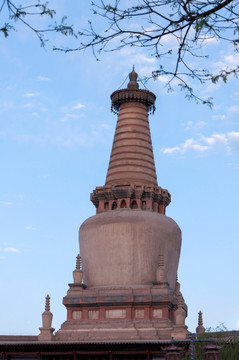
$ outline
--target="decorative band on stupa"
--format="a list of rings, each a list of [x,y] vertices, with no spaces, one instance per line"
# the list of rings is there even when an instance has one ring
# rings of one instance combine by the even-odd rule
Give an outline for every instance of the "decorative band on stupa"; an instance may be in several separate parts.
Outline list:
[[[141,90],[137,81],[137,74],[134,69],[129,75],[130,80],[126,89],[116,90],[111,96],[113,112],[118,113],[118,117],[105,185],[96,188],[91,195],[91,200],[95,206],[98,213],[121,208],[139,209],[152,211],[165,214],[165,209],[171,201],[171,197],[168,191],[158,186],[150,131],[148,117],[148,113],[154,112],[156,96],[151,92],[147,90]]]

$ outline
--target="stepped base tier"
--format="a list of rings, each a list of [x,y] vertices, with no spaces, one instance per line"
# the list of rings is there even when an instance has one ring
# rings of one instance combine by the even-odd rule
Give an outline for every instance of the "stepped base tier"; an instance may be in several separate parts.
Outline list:
[[[154,285],[145,287],[116,287],[84,289],[81,285],[70,284],[70,288],[63,302],[67,309],[67,321],[61,325],[61,329],[55,334],[55,339],[61,341],[116,340],[165,340],[173,338],[182,340],[187,338],[187,328],[183,322],[179,325],[175,324],[175,313],[177,310],[177,293],[171,289],[167,283],[155,283]],[[184,302],[182,309],[186,317],[187,307]]]

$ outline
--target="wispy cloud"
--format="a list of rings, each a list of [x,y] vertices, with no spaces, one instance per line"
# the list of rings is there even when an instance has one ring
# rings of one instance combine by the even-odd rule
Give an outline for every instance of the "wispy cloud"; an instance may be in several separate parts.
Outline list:
[[[238,105],[234,105],[230,107],[229,108],[229,112],[238,113],[239,113],[239,106]]]
[[[218,145],[226,145],[227,143],[227,138],[226,134],[213,134],[213,135],[209,137],[204,137],[204,135],[201,139],[207,143],[207,144],[211,146]]]
[[[27,98],[31,97],[35,97],[38,95],[35,93],[24,93],[23,96]]]
[[[24,228],[29,231],[34,231],[38,230],[38,229],[30,225],[29,225]]]
[[[70,120],[68,119],[77,119],[84,118],[85,116],[85,114],[80,114],[80,115],[78,114],[66,113],[64,117],[60,118],[61,123],[62,122],[66,122]]]
[[[230,66],[238,66],[239,60],[239,54],[238,53],[231,55],[227,55],[224,57],[224,61]]]
[[[33,107],[33,104],[31,103],[27,103],[23,106],[26,108],[30,108]]]
[[[26,195],[24,194],[19,194],[18,197],[20,201],[24,201],[26,197]]]
[[[229,68],[233,68],[238,66],[239,60],[239,53],[231,55],[225,55],[223,58],[222,56],[222,60],[214,63],[213,62],[212,67],[216,70],[214,71],[218,72],[221,70],[226,70]]]
[[[74,110],[77,110],[85,107],[86,106],[80,103],[79,103],[71,108]]]
[[[231,144],[233,148],[238,149],[239,149],[239,132],[228,132],[228,139]]]
[[[190,121],[183,123],[180,124],[186,129],[184,130],[197,130],[201,129],[207,125],[207,123],[206,122],[201,120],[202,121],[199,121],[195,123],[192,121]]]
[[[49,77],[39,76],[37,78],[38,81],[51,81],[51,79]]]
[[[68,112],[65,116],[69,118],[76,118],[74,119],[80,118],[86,116],[82,114],[81,115],[69,113]]]
[[[2,250],[3,252],[14,253],[19,253],[23,252],[19,249],[14,247],[7,247]]]
[[[8,201],[0,201],[0,204],[6,206],[11,206],[12,204],[12,202]]]
[[[197,152],[202,153],[214,148],[223,149],[227,151],[235,150],[239,150],[239,132],[229,132],[225,134],[213,134],[208,137],[202,135],[196,139],[192,138],[187,139],[181,144],[176,146],[163,148],[161,151],[164,154],[170,155],[179,154],[184,154],[189,151],[192,150]]]
[[[222,114],[220,115],[213,115],[212,118],[214,119],[225,120],[226,116],[227,115]]]
[[[205,46],[206,45],[210,45],[214,44],[215,45],[219,45],[220,43],[220,42],[215,36],[211,36],[205,35],[203,37],[202,35],[202,40]]]
[[[174,147],[167,147],[162,149],[161,152],[165,154],[170,154],[168,155],[180,152],[180,146],[176,146]]]

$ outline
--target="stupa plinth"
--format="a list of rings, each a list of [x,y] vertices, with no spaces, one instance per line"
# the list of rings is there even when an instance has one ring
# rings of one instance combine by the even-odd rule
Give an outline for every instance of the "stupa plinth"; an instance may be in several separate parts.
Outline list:
[[[155,111],[155,95],[147,90],[139,89],[136,72],[133,70],[129,75],[130,80],[127,89],[115,91],[111,96],[113,111],[117,113],[118,117],[105,185],[96,188],[91,195],[91,200],[96,208],[96,215],[87,219],[80,227],[79,236],[83,280],[82,284],[71,284],[66,297],[62,300],[67,310],[67,320],[56,334],[56,340],[141,340],[169,339],[173,336],[182,340],[187,337],[187,328],[184,321],[187,314],[187,307],[181,294],[177,280],[177,274],[181,245],[181,230],[173,220],[165,215],[167,207],[171,200],[170,192],[158,186],[148,119],[148,114]]]

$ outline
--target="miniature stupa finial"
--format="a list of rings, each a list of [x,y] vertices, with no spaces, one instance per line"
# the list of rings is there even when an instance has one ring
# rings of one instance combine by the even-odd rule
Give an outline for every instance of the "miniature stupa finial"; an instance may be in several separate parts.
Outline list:
[[[201,326],[203,325],[203,316],[201,315],[203,315],[201,311],[199,311],[198,316],[199,314],[198,319],[198,325]]]
[[[162,254],[159,255],[159,260],[158,267],[156,273],[156,282],[159,283],[164,283],[165,281],[165,274],[164,259],[164,255]]]
[[[138,74],[135,71],[134,66],[133,64],[133,68],[132,72],[129,73],[129,78],[130,80],[127,86],[128,89],[138,89],[139,87],[139,85],[137,81]]]
[[[177,296],[177,308],[175,311],[175,323],[178,330],[181,326],[181,329],[185,329],[185,319],[187,315],[186,313],[184,301],[183,297],[181,292],[179,292]]]
[[[45,310],[46,312],[50,312],[50,297],[48,293],[45,299]]]
[[[178,297],[178,308],[182,308],[183,306],[183,299],[182,294],[183,293],[179,292]]]
[[[81,257],[79,253],[76,258],[76,268],[77,270],[81,270]]]
[[[178,281],[178,273],[176,276],[175,291],[175,292],[177,295],[180,291],[180,283]]]
[[[159,255],[159,267],[163,267],[164,265],[164,255],[160,254],[162,255]]]
[[[73,272],[73,278],[74,284],[76,284],[81,287],[83,286],[82,281],[83,277],[82,262],[81,256],[79,253],[76,257],[76,267],[74,271]]]
[[[38,336],[38,340],[43,341],[52,341],[54,337],[53,333],[55,329],[53,328],[52,327],[52,323],[53,315],[50,311],[50,297],[48,294],[45,299],[45,312],[42,313],[42,327],[38,329],[40,329],[40,333]]]
[[[198,317],[198,327],[196,328],[196,332],[197,334],[201,334],[205,332],[205,329],[203,325],[203,313],[200,311],[199,310]]]

